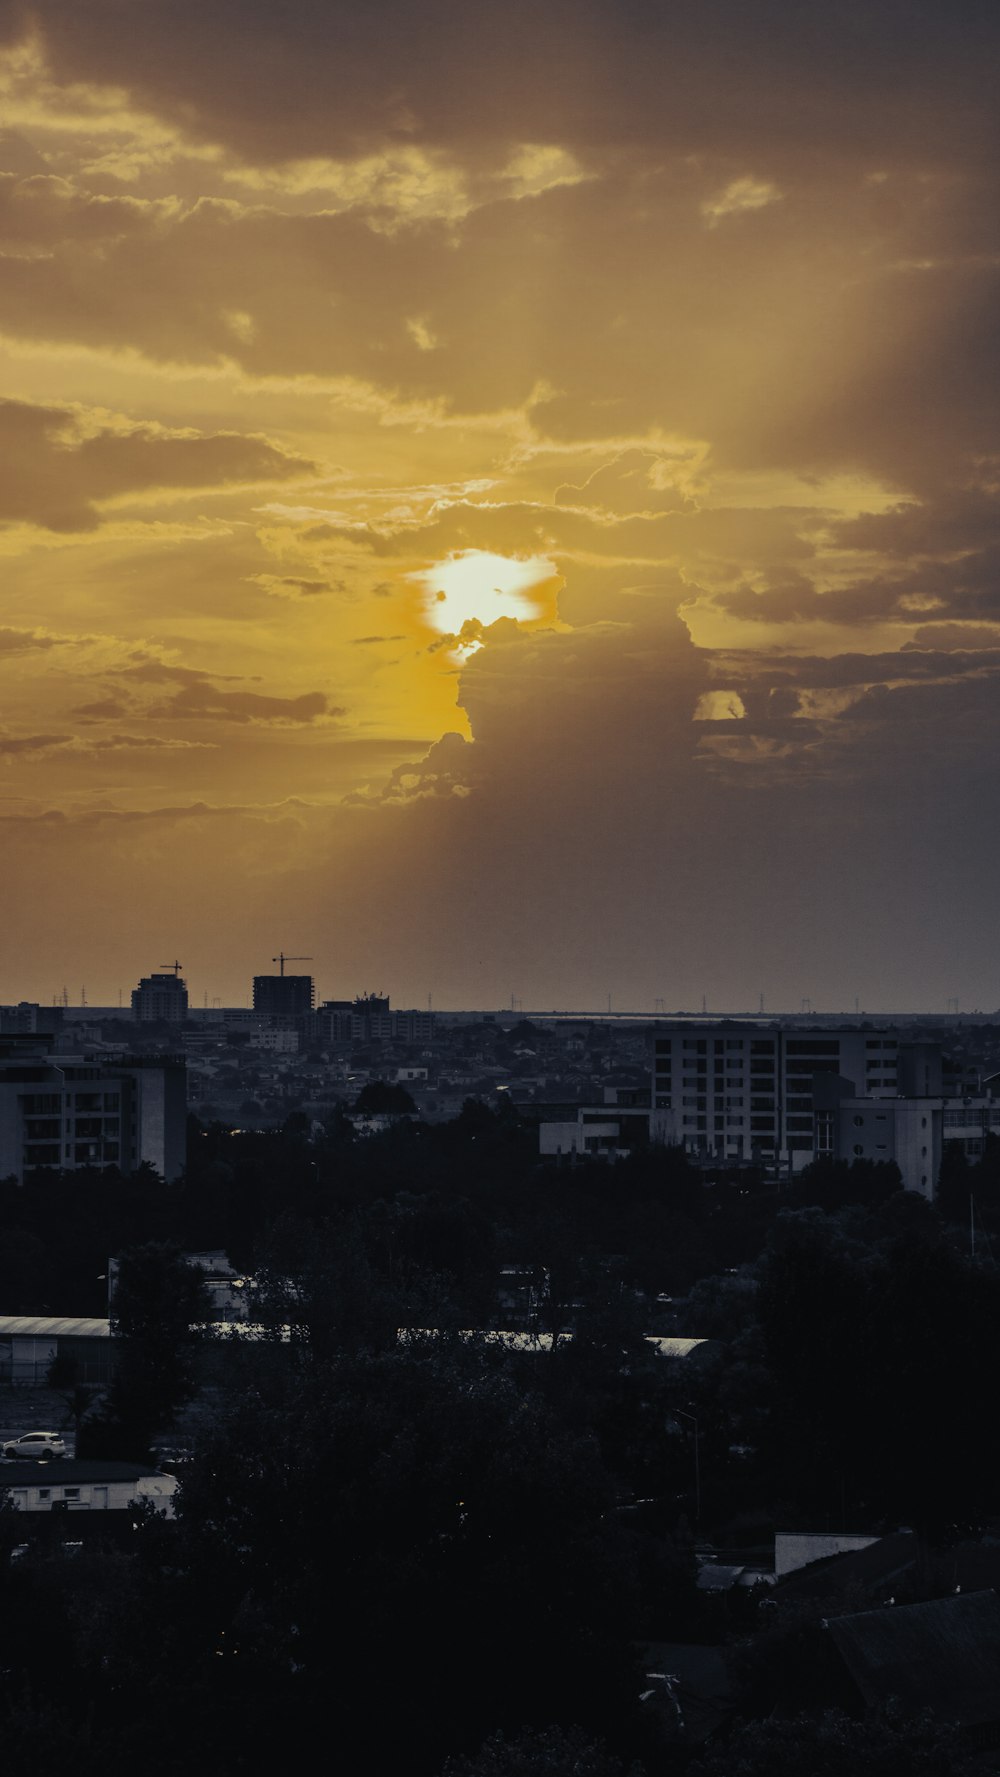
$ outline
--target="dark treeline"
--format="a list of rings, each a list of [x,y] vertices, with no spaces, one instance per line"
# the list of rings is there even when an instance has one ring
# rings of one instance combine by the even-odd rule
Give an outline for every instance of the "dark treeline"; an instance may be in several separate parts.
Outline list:
[[[889,1723],[767,1724],[791,1645],[748,1592],[722,1602],[696,1589],[695,1543],[764,1547],[776,1528],[879,1530],[911,1525],[928,1551],[921,1596],[941,1589],[934,1554],[1000,1514],[1000,1436],[982,1394],[1000,1359],[1000,1282],[988,1246],[991,1151],[972,1185],[984,1219],[975,1258],[960,1188],[938,1208],[901,1191],[894,1168],[819,1165],[782,1193],[753,1175],[704,1181],[677,1151],[652,1150],[619,1164],[540,1165],[533,1131],[473,1103],[456,1122],[355,1140],[345,1119],[316,1138],[298,1116],[277,1133],[240,1134],[192,1125],[188,1174],[170,1189],[151,1175],[49,1175],[27,1188],[0,1187],[4,1309],[100,1314],[109,1252],[121,1255],[116,1382],[81,1415],[80,1451],[134,1456],[179,1418],[190,1445],[178,1523],[141,1522],[128,1547],[85,1546],[72,1561],[44,1542],[11,1563],[17,1525],[0,1515],[0,1747],[36,1770],[99,1772],[267,1771],[316,1745],[348,1767],[459,1777],[746,1770],[810,1768],[810,1744],[822,1745],[828,1771],[959,1771],[962,1757],[937,1729]],[[697,1755],[640,1706],[642,1643],[743,1639],[749,1651],[729,1739]],[[181,1252],[223,1248],[254,1281],[255,1338],[194,1345],[186,1329],[205,1309]],[[503,1265],[536,1275],[538,1330],[574,1329],[573,1341],[535,1352],[512,1351],[487,1335],[507,1322],[496,1291]],[[675,1331],[720,1341],[714,1363],[664,1360],[645,1336]]]

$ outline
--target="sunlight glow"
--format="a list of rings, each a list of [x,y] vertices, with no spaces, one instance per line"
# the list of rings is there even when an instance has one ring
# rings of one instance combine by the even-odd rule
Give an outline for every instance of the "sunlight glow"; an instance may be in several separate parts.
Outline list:
[[[502,617],[529,623],[544,614],[545,604],[537,592],[558,573],[554,563],[545,556],[513,558],[486,551],[467,549],[410,576],[424,587],[424,616],[429,625],[443,635],[460,636],[466,624],[486,628]],[[474,637],[464,640],[463,653],[479,645]]]

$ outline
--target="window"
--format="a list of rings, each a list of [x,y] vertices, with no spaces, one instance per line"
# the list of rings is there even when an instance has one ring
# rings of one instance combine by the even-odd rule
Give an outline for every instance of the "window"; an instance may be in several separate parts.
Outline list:
[[[862,1157],[864,1153],[863,1145],[859,1143],[854,1145],[853,1152],[856,1157]]]
[[[839,1056],[840,1046],[837,1040],[827,1041],[811,1039],[809,1040],[790,1040],[787,1044],[787,1055],[804,1055]]]

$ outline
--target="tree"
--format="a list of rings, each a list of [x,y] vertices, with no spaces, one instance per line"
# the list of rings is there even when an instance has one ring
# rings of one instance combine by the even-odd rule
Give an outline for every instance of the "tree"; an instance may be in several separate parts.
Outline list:
[[[689,1768],[689,1777],[800,1777],[804,1771],[811,1777],[964,1777],[980,1767],[978,1758],[962,1746],[953,1730],[929,1716],[903,1718],[887,1714],[860,1723],[833,1709],[817,1719],[807,1716],[740,1725],[724,1742],[699,1758]]]
[[[378,1079],[367,1083],[359,1093],[354,1107],[357,1114],[364,1116],[377,1116],[381,1115],[398,1116],[415,1113],[416,1106],[411,1096],[402,1085]]]
[[[502,1732],[491,1736],[472,1758],[448,1758],[441,1777],[622,1777],[623,1768],[620,1761],[609,1753],[601,1742],[590,1739],[578,1728],[551,1727],[538,1730],[527,1730],[508,1738]]]
[[[123,1252],[119,1260],[117,1284],[110,1312],[115,1370],[103,1412],[82,1427],[83,1455],[145,1456],[153,1431],[168,1428],[195,1391],[197,1382],[196,1353],[212,1308],[201,1270],[188,1264],[179,1248],[170,1243],[150,1243]]]
[[[259,1385],[247,1373],[228,1413],[220,1415],[184,1483],[180,1555],[201,1595],[190,1619],[205,1617],[184,1657],[212,1658],[219,1647],[230,1661],[214,1664],[259,1705],[282,1698],[294,1669],[294,1708],[300,1734],[335,1719],[341,1756],[377,1769],[437,1770],[447,1753],[475,1749],[492,1730],[569,1723],[621,1745],[634,1719],[638,1679],[630,1644],[635,1607],[629,1548],[612,1509],[614,1494],[592,1438],[568,1432],[543,1402],[521,1391],[503,1352],[439,1338],[382,1353],[283,1371],[271,1366]]]

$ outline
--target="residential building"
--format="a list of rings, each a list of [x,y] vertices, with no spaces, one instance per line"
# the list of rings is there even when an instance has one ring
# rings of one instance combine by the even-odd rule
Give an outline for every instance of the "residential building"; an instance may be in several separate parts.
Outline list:
[[[14,1177],[20,1185],[41,1168],[118,1167],[127,1173],[146,1162],[169,1183],[179,1176],[186,1158],[186,1071],[184,1057],[127,1055],[94,1057],[53,1056],[42,1047],[45,1039],[6,1039],[0,1040],[0,1178]]]
[[[279,1054],[293,1054],[298,1052],[300,1045],[300,1036],[298,1030],[278,1028],[272,1028],[254,1032],[249,1038],[249,1049]]]
[[[793,1172],[812,1162],[817,1150],[813,1088],[816,1081],[831,1077],[847,1081],[856,1097],[883,1099],[920,1090],[942,1091],[943,1065],[940,1044],[907,1043],[896,1028],[807,1026],[800,1022],[684,1021],[657,1025],[654,1035],[652,1138],[683,1146],[701,1158],[774,1162]]]
[[[410,1044],[425,1043],[433,1040],[435,1021],[433,1012],[414,1009],[391,1011],[389,996],[371,994],[357,996],[354,1000],[330,1000],[322,1002],[315,1019],[316,1037],[319,1042],[352,1042],[365,1045],[375,1042],[397,1041]]]
[[[543,1157],[580,1156],[607,1159],[621,1158],[639,1148],[648,1146],[651,1136],[651,1118],[648,1092],[610,1087],[605,1089],[603,1105],[582,1105],[561,1113],[557,1119],[539,1121],[539,1152]]]
[[[842,1160],[892,1161],[899,1167],[903,1186],[933,1200],[945,1147],[954,1143],[972,1165],[981,1160],[988,1135],[1000,1137],[1000,1099],[988,1095],[960,1098],[933,1096],[875,1100],[845,1095],[833,1105],[816,1105],[816,1152]]]
[[[188,1014],[188,995],[186,983],[179,975],[179,965],[171,970],[156,973],[141,979],[137,988],[132,991],[131,1002],[133,1017],[140,1022],[155,1022],[184,1023]]]
[[[262,975],[253,977],[253,1009],[255,1014],[278,1019],[300,1020],[311,1016],[314,1004],[314,981],[311,975],[291,975],[284,972],[278,975]]]
[[[63,1008],[59,1006],[43,1007],[37,1003],[22,1001],[14,1005],[0,1006],[0,1034],[43,1034],[54,1035],[61,1029],[63,1022]]]
[[[172,1519],[175,1515],[174,1497],[178,1486],[176,1476],[160,1473],[152,1465],[108,1460],[63,1459],[41,1464],[36,1461],[7,1462],[0,1473],[12,1507],[20,1513],[34,1516],[41,1514],[94,1512],[123,1514],[141,1502],[150,1502],[161,1516]]]

